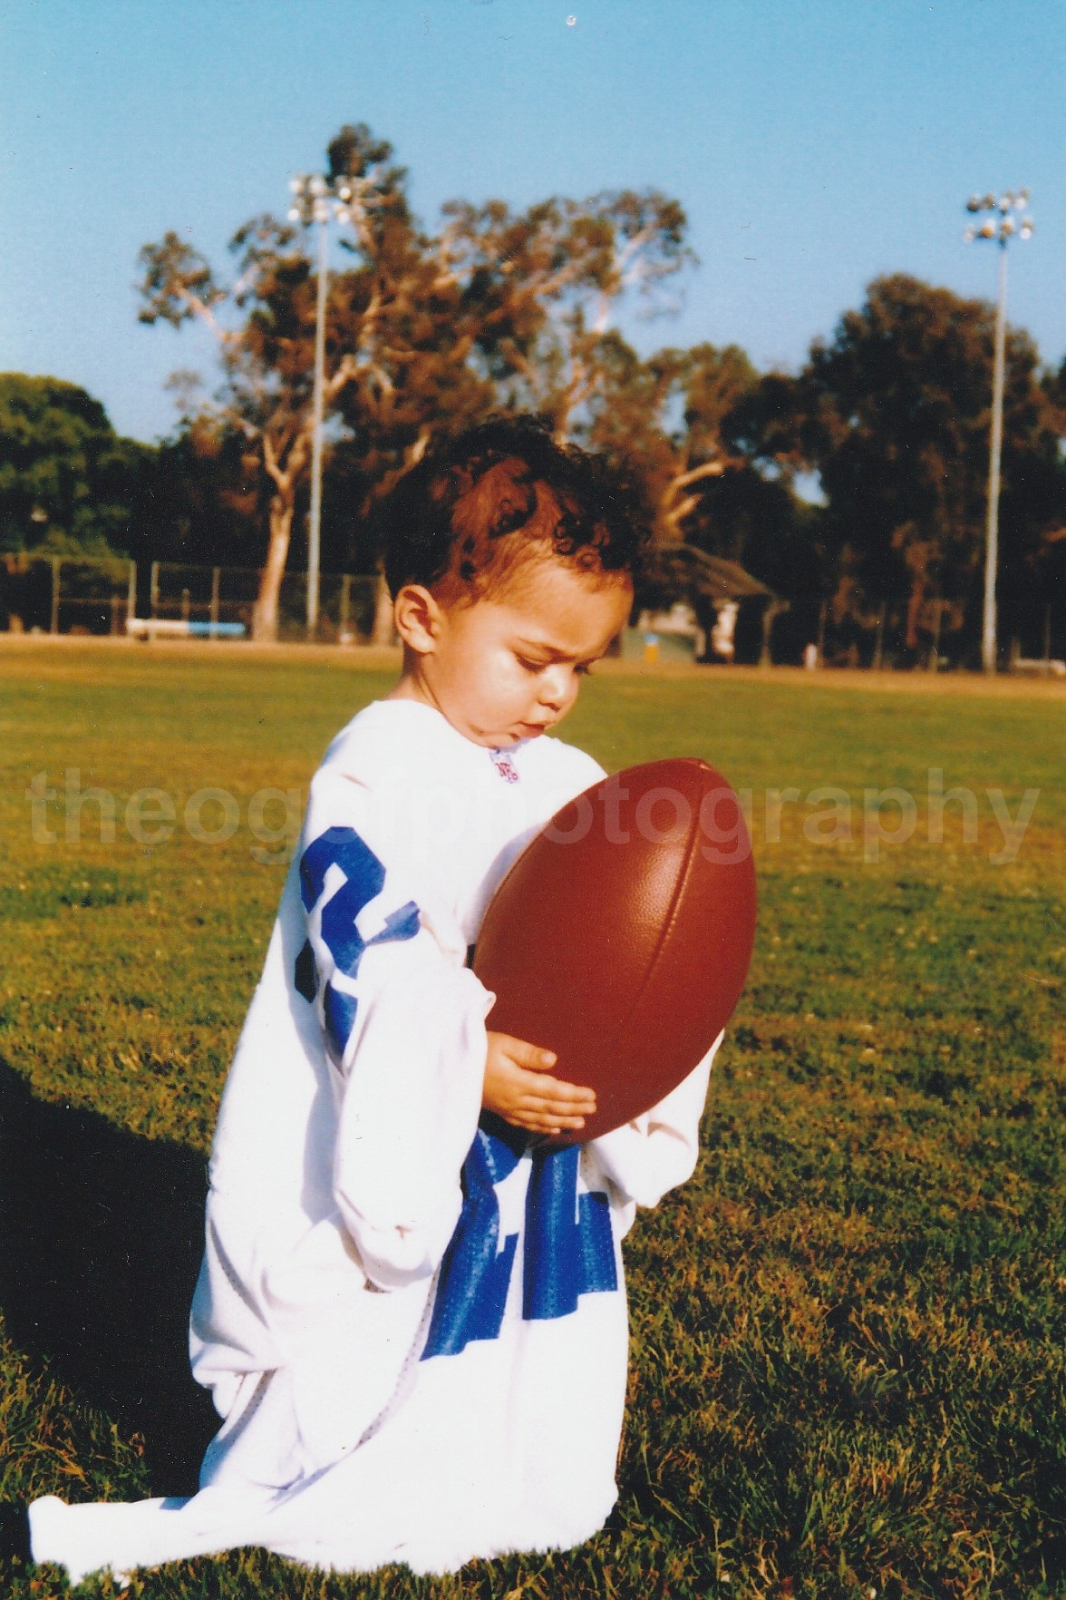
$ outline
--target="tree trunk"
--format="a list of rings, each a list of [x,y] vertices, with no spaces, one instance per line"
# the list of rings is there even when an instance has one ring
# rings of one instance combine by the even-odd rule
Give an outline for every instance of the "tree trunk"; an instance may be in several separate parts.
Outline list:
[[[267,558],[262,572],[259,590],[253,613],[252,638],[259,642],[276,642],[278,635],[278,607],[280,588],[288,553],[294,508],[294,497],[284,496],[279,492],[272,497],[270,507],[270,532]]]
[[[908,650],[915,651],[919,648],[919,627],[925,604],[927,591],[928,563],[919,557],[911,565],[911,584],[908,598],[906,614],[905,645]]]
[[[690,511],[698,504],[698,497],[684,495],[681,491],[679,474],[675,474],[664,487],[659,498],[656,521],[656,543],[667,547],[684,543],[684,536],[681,524]]]
[[[685,543],[685,537],[682,523],[700,504],[700,494],[698,489],[692,492],[696,485],[712,477],[719,477],[726,471],[727,463],[716,460],[692,468],[679,462],[660,493],[657,510],[657,542],[668,545]]]
[[[370,642],[374,645],[391,645],[395,639],[393,602],[383,572],[379,572],[377,578],[374,618]]]

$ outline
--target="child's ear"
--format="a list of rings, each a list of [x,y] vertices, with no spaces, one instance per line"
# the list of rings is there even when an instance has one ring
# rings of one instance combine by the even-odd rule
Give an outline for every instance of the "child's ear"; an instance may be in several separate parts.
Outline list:
[[[404,644],[420,654],[432,654],[440,635],[443,619],[441,607],[427,588],[417,584],[406,584],[397,593],[394,604],[394,622],[396,630]]]

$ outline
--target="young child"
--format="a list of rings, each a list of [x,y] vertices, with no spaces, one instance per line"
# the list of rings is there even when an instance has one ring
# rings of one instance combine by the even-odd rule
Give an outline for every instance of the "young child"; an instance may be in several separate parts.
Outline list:
[[[104,1566],[120,1571],[252,1543],[316,1567],[364,1571],[401,1561],[420,1573],[452,1571],[474,1557],[575,1546],[593,1534],[611,1511],[626,1380],[627,1322],[619,1242],[638,1203],[650,1205],[692,1173],[711,1057],[651,1113],[604,1137],[549,1154],[527,1136],[579,1128],[596,1106],[591,1092],[554,1078],[550,1053],[487,1029],[493,1002],[467,964],[487,902],[515,855],[557,808],[603,776],[592,758],[546,735],[574,704],[581,679],[626,621],[642,536],[634,506],[596,458],[556,446],[541,426],[523,419],[486,423],[421,463],[402,481],[389,510],[386,567],[405,659],[400,682],[337,735],[312,783],[305,823],[263,970],[226,1086],[211,1159],[205,1256],[191,1314],[192,1366],[223,1418],[192,1499],[68,1507],[52,1496],[30,1507],[33,1558],[64,1564],[73,1579]]]

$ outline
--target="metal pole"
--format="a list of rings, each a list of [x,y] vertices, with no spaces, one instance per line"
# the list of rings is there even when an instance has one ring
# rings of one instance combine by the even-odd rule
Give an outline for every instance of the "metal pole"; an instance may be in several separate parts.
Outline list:
[[[325,317],[326,311],[328,222],[322,219],[318,223],[318,272],[316,324],[310,513],[308,536],[307,627],[309,637],[315,637],[318,622],[321,512],[325,350]]]
[[[51,634],[58,634],[60,574],[61,559],[57,557],[51,558],[52,578],[50,629]]]
[[[940,637],[942,621],[942,613],[944,602],[941,598],[934,601],[935,607],[934,635],[928,663],[928,670],[935,673],[939,670]]]
[[[154,620],[157,615],[159,592],[159,585],[158,581],[160,562],[152,561],[150,572],[150,617]]]
[[[997,622],[996,585],[998,562],[998,518],[1005,356],[1005,317],[1007,266],[1006,240],[1000,242],[997,308],[995,325],[990,460],[988,491],[986,555],[982,644],[982,664],[985,672],[994,674],[997,664]]]
[[[882,602],[879,612],[876,629],[874,655],[872,665],[874,671],[880,671],[882,667],[884,633],[886,617],[886,603]]]
[[[137,590],[137,571],[136,562],[130,561],[129,566],[126,619],[136,618]]]
[[[340,605],[339,636],[340,642],[344,643],[348,642],[350,606],[351,575],[345,573],[342,578]]]
[[[773,602],[771,599],[764,608],[761,620],[762,635],[759,665],[763,667],[772,667],[771,632],[774,616]]]
[[[212,588],[210,606],[210,638],[217,638],[217,627],[219,619],[219,602],[220,568],[216,565],[212,570]]]

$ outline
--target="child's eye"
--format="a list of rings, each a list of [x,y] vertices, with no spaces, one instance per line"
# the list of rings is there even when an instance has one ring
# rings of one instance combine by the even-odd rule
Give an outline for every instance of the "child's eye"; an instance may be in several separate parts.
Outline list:
[[[553,662],[536,660],[516,655],[516,660],[523,670],[531,674],[538,674],[544,672]],[[574,665],[574,674],[580,676],[586,676],[592,671],[593,662],[581,662]]]

